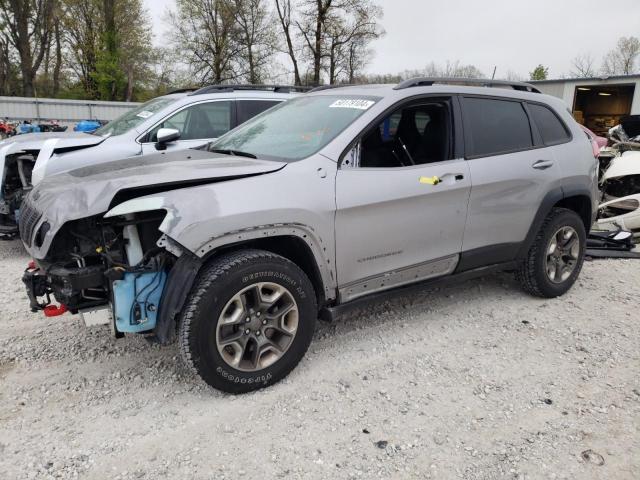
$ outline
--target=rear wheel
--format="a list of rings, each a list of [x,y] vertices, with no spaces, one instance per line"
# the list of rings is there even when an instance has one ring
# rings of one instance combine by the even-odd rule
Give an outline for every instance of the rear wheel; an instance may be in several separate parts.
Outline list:
[[[557,208],[545,219],[525,260],[516,273],[517,278],[525,290],[533,295],[548,298],[558,297],[567,292],[574,284],[583,266],[586,243],[586,230],[581,218],[577,213],[567,209]]]
[[[229,254],[215,260],[200,273],[185,306],[180,323],[179,339],[182,356],[186,364],[192,368],[211,386],[230,393],[242,393],[265,387],[282,379],[297,365],[306,352],[313,334],[317,312],[314,288],[304,272],[287,259],[266,251],[250,250]]]

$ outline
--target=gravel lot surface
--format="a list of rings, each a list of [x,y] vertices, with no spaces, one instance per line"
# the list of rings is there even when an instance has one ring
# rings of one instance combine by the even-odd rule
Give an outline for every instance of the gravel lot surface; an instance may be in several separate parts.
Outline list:
[[[422,290],[351,313],[331,325],[320,323],[308,356],[284,382],[257,393],[234,397],[212,390],[180,366],[177,348],[152,346],[139,336],[113,340],[107,327],[85,328],[77,317],[66,315],[54,320],[30,313],[19,277],[28,259],[18,242],[0,242],[0,478],[167,479],[309,478],[314,479],[451,479],[640,479],[640,304],[638,297],[640,262],[631,260],[587,262],[578,285],[563,299],[541,300],[523,295],[509,275],[496,275],[452,287]]]

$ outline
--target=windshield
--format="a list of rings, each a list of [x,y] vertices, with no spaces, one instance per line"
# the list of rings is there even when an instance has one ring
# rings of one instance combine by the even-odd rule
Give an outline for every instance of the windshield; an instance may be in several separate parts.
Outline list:
[[[208,146],[209,150],[244,152],[265,159],[292,161],[303,159],[317,152],[329,143],[341,132],[378,101],[379,97],[359,96],[322,96],[301,97],[285,102],[250,120],[242,126],[230,132]]]
[[[150,101],[129,111],[95,131],[95,135],[104,136],[109,135],[114,136],[123,134],[135,128],[159,111],[172,103],[176,102],[178,98],[159,97]]]

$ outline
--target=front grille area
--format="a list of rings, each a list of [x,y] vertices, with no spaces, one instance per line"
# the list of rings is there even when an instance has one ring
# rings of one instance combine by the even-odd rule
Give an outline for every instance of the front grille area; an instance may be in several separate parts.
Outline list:
[[[18,221],[20,236],[23,241],[30,247],[32,244],[33,236],[35,228],[39,221],[42,215],[32,204],[29,199],[29,194],[24,199],[21,206]]]

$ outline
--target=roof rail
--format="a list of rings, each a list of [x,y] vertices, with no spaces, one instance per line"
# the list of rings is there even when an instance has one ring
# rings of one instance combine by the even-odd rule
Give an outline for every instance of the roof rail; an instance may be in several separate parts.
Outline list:
[[[307,93],[311,93],[316,92],[332,89],[344,87],[355,86],[352,84],[331,84],[329,85],[322,85],[315,87],[311,88]]]
[[[173,90],[166,93],[166,95],[176,94],[192,92],[197,90],[201,87],[185,87],[187,88],[182,88]]]
[[[510,87],[515,90],[536,93],[542,93],[539,89],[529,83],[510,81],[486,79],[475,79],[456,77],[418,77],[403,81],[393,88],[396,90],[400,90],[413,87],[426,86],[431,86],[435,84],[444,84],[463,85],[489,87]]]
[[[240,91],[272,91],[276,93],[306,92],[311,89],[308,87],[285,85],[261,85],[241,84],[235,85],[231,84],[229,85],[211,85],[200,88],[192,92],[190,95],[196,95],[227,92]]]

